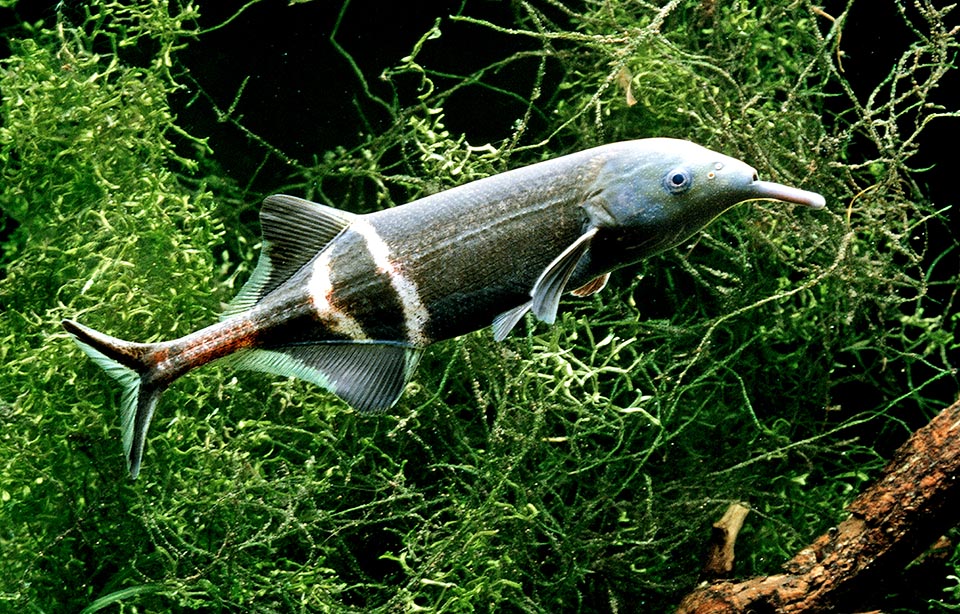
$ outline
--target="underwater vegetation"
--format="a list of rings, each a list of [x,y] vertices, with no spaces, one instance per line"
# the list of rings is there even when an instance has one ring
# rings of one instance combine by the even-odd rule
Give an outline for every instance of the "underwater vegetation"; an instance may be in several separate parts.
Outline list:
[[[222,15],[206,4],[97,1],[56,5],[35,16],[13,1],[0,9],[21,18],[3,31],[8,53],[0,69],[0,306],[0,609],[35,611],[669,611],[697,581],[703,542],[729,502],[745,501],[753,508],[738,544],[737,575],[771,574],[806,542],[842,518],[848,503],[907,435],[956,398],[958,251],[948,220],[957,216],[930,179],[942,167],[925,144],[931,134],[957,122],[958,106],[942,93],[957,54],[957,12],[928,1],[768,2],[532,2],[439,4],[400,51],[374,66],[346,30],[366,12],[362,3],[250,3]],[[257,206],[266,193],[288,192],[358,213],[393,206],[472,179],[606,142],[655,136],[679,136],[749,162],[767,179],[823,193],[829,209],[815,212],[763,201],[735,209],[677,248],[615,275],[605,290],[586,300],[563,300],[554,328],[527,319],[504,344],[483,331],[432,347],[398,405],[384,416],[362,417],[314,385],[210,365],[168,389],[147,441],[150,463],[137,482],[128,481],[121,451],[118,390],[58,327],[64,316],[144,342],[172,338],[210,323],[251,273],[258,251]],[[329,57],[346,69],[334,89],[349,91],[349,115],[331,119],[294,105],[271,113],[302,131],[300,143],[274,133],[249,104],[268,100],[262,75],[228,80],[247,66],[210,45],[229,39],[266,55],[269,41],[230,28],[268,28],[268,16],[327,44]],[[942,612],[960,609],[960,551],[955,530],[948,554],[920,561],[875,596],[887,611]],[[853,80],[854,69],[878,59],[855,47],[858,9],[883,5],[901,37],[884,40],[885,63],[872,79]],[[309,134],[333,123],[348,124],[337,143],[318,150]],[[480,60],[450,50],[488,40]]]

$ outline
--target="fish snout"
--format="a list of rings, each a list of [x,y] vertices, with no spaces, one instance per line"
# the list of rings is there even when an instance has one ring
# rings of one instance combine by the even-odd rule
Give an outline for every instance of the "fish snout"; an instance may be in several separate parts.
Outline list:
[[[772,182],[755,180],[748,187],[751,198],[760,199],[773,199],[806,206],[815,209],[823,209],[826,205],[826,200],[821,194]]]

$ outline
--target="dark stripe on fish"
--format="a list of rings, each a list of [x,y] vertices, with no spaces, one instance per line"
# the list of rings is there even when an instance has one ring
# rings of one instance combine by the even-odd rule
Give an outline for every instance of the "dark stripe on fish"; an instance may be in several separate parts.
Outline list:
[[[393,285],[394,278],[399,272],[378,267],[371,252],[368,238],[351,227],[331,247],[330,261],[338,264],[331,272],[330,279],[333,288],[332,303],[335,308],[349,314],[363,330],[365,340],[409,340],[402,302]]]

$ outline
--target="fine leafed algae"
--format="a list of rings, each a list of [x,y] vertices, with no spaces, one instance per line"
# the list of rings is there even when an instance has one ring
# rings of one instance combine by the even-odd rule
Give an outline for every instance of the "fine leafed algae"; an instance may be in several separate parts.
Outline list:
[[[171,338],[211,322],[248,273],[256,253],[257,229],[244,225],[257,201],[218,172],[216,152],[182,128],[170,100],[209,105],[202,76],[187,74],[178,54],[206,35],[195,4],[100,2],[17,30],[0,76],[0,199],[4,252],[0,277],[0,421],[0,603],[11,609],[117,611],[668,611],[696,581],[701,544],[729,501],[747,501],[753,509],[738,543],[738,574],[767,574],[835,520],[893,447],[956,394],[957,252],[939,205],[928,200],[917,165],[924,134],[957,115],[934,96],[957,51],[954,13],[926,1],[893,3],[911,39],[878,83],[858,91],[844,73],[844,34],[857,1],[832,14],[806,2],[584,2],[577,12],[555,0],[516,3],[512,21],[480,19],[466,2],[458,15],[443,16],[373,85],[336,32],[325,33],[354,72],[359,114],[390,119],[364,125],[362,140],[300,163],[248,129],[238,106],[215,109],[217,121],[238,127],[259,154],[282,159],[289,174],[272,187],[359,212],[380,208],[518,165],[613,140],[665,135],[686,138],[748,161],[768,179],[819,191],[828,197],[828,211],[813,212],[760,202],[734,210],[683,246],[617,275],[598,296],[564,302],[555,328],[526,322],[502,345],[484,331],[431,349],[402,402],[389,415],[362,419],[316,387],[210,366],[171,388],[149,439],[151,464],[136,484],[127,481],[119,443],[118,391],[72,344],[57,323],[66,316],[138,341]],[[521,43],[480,69],[459,74],[432,68],[426,51],[467,30]],[[477,144],[455,129],[477,91],[511,101],[517,119],[495,142]],[[958,607],[956,552],[929,591],[901,611],[940,611]],[[359,8],[346,2],[336,26]]]

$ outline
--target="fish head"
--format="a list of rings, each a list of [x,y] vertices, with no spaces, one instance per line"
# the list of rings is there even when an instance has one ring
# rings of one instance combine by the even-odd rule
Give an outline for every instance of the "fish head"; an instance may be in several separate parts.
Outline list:
[[[628,261],[635,261],[648,255],[677,245],[704,227],[721,214],[741,202],[760,199],[772,199],[819,209],[825,207],[825,199],[820,194],[758,179],[758,171],[744,162],[684,140],[660,138],[624,142],[602,162],[593,191],[593,200],[585,206],[592,222],[617,243]]]

